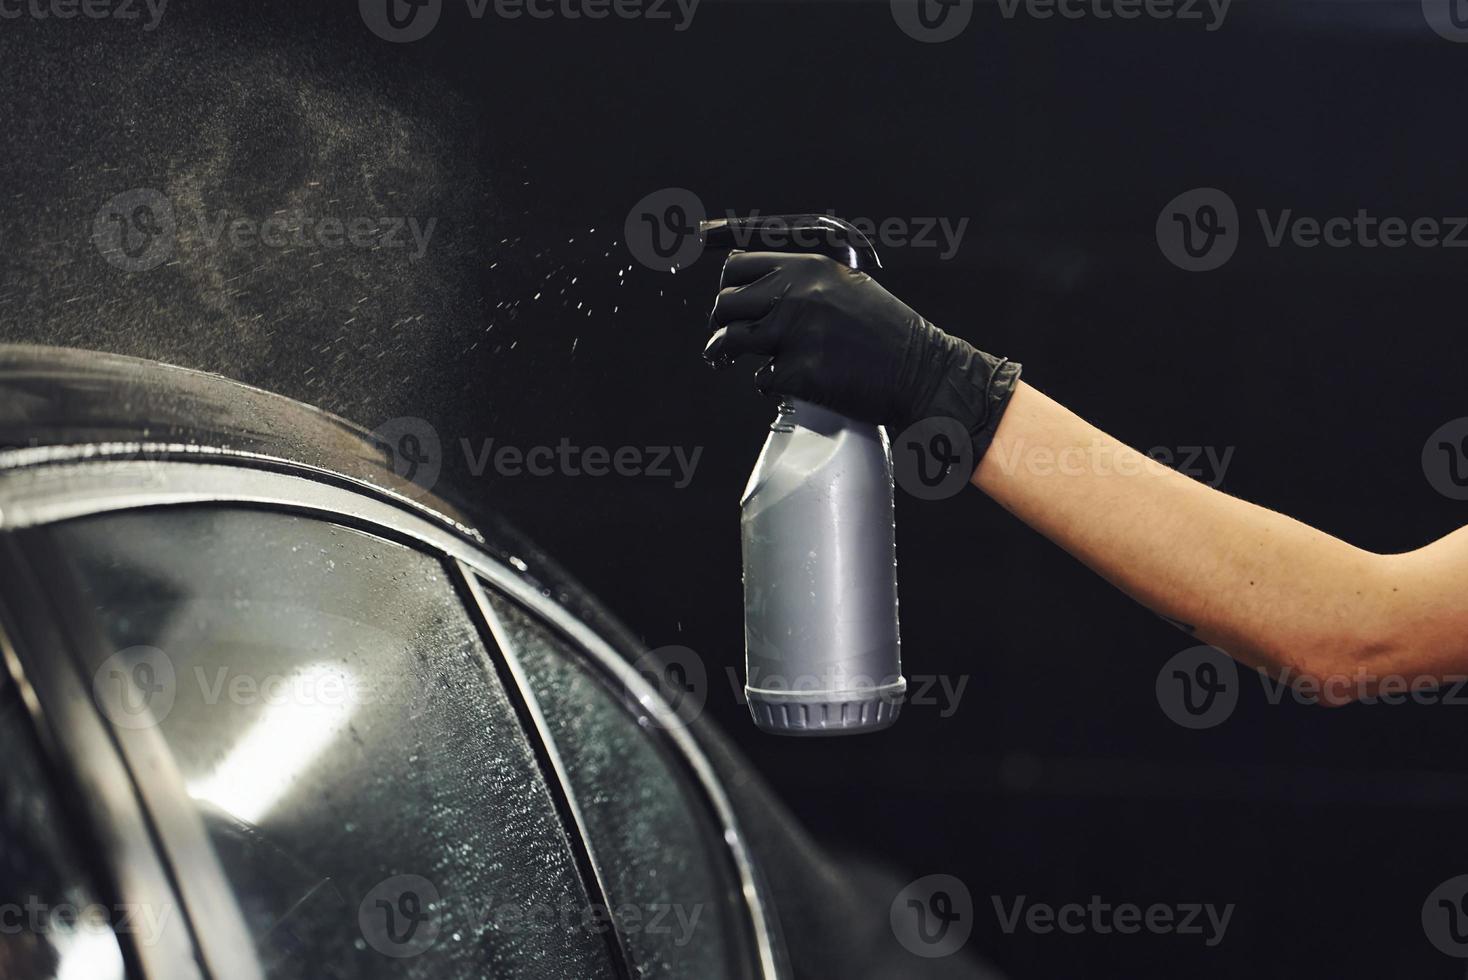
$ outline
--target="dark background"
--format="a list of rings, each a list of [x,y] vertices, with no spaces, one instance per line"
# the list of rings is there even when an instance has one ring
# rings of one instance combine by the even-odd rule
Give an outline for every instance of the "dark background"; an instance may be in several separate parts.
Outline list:
[[[774,409],[751,390],[746,369],[715,375],[698,361],[718,265],[708,258],[672,277],[635,263],[621,238],[630,207],[660,187],[690,188],[712,212],[831,210],[853,217],[971,219],[956,258],[918,247],[886,249],[882,282],[944,328],[1026,364],[1025,378],[1134,446],[1234,448],[1223,488],[1380,551],[1412,549],[1464,523],[1463,506],[1434,492],[1419,461],[1428,434],[1465,411],[1461,251],[1267,248],[1253,211],[1414,217],[1468,215],[1463,114],[1468,50],[1429,31],[1418,4],[1237,2],[1218,32],[1194,23],[1006,20],[984,3],[959,39],[930,46],[904,36],[885,3],[703,3],[688,31],[649,21],[474,21],[452,0],[432,36],[414,44],[388,44],[367,31],[354,4],[172,2],[156,30],[114,21],[0,20],[0,79],[6,94],[0,176],[0,338],[100,348],[211,369],[339,411],[370,427],[408,415],[429,421],[444,446],[444,490],[504,513],[552,551],[651,646],[686,645],[709,667],[708,706],[806,825],[833,847],[879,859],[901,876],[957,874],[975,895],[975,946],[1013,977],[1462,976],[1463,965],[1431,947],[1418,918],[1427,893],[1468,866],[1461,829],[1468,793],[1460,752],[1468,705],[1315,707],[1271,703],[1249,677],[1234,715],[1217,728],[1189,732],[1164,716],[1153,688],[1161,664],[1191,643],[971,491],[935,504],[898,495],[900,578],[906,671],[968,680],[955,713],[910,704],[897,728],[876,737],[807,743],[757,735],[723,673],[742,658],[737,499]],[[439,220],[428,252],[209,247],[191,215],[266,217],[285,207],[316,215],[411,215]],[[1223,943],[1208,949],[1200,936],[1004,934],[991,901],[1237,904]],[[563,437],[580,446],[702,448],[691,486],[657,478],[472,476],[459,442],[554,446]],[[1218,272],[1191,275],[1166,262],[1153,235],[1158,212],[1177,194],[1202,185],[1225,189],[1244,215],[1239,253]],[[147,273],[115,269],[90,242],[95,214],[112,195],[140,186],[161,190],[181,213],[175,260]]]

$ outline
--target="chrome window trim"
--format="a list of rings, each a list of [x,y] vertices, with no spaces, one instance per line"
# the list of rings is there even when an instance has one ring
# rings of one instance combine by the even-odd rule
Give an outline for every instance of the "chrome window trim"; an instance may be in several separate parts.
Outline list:
[[[509,641],[502,624],[489,603],[478,575],[461,560],[448,559],[448,564],[458,586],[470,597],[472,604],[465,612],[489,634],[482,639],[486,659],[502,664],[514,689],[506,695],[521,704],[534,731],[525,733],[527,739],[535,738],[531,749],[543,757],[550,770],[546,775],[547,789],[554,799],[559,791],[558,812],[563,807],[572,826],[566,827],[567,834],[576,836],[569,844],[580,863],[583,859],[590,879],[586,884],[592,904],[608,909],[612,907],[606,876],[592,842],[589,826],[546,718],[517,652]],[[615,969],[618,977],[627,978],[634,975],[633,959],[621,929],[611,929],[609,953],[616,958]],[[485,669],[493,674],[496,670],[494,662],[486,662]]]
[[[569,771],[562,758],[557,743],[557,737],[545,718],[529,675],[524,668],[519,645],[512,640],[501,615],[490,600],[487,591],[491,586],[470,566],[462,562],[455,562],[464,580],[492,634],[493,641],[529,708],[540,739],[545,745],[558,781],[562,784],[577,828],[586,841],[601,894],[608,896],[606,879],[596,858],[588,825],[577,802]],[[574,638],[558,634],[559,627],[551,620],[539,620],[536,613],[527,608],[520,611],[535,622],[536,627],[579,654]],[[624,691],[625,700],[620,706],[629,720],[643,729],[644,738],[663,734],[658,725],[649,730],[646,722],[630,704],[637,698],[629,691]],[[574,664],[600,683],[618,684],[618,676],[594,665]],[[762,959],[755,965],[744,959],[743,977],[770,976]],[[743,923],[750,931],[749,936],[741,932],[739,941],[741,952],[747,951],[750,936],[755,934],[752,919]],[[690,766],[678,747],[671,747],[672,752],[683,762],[684,770],[679,775],[686,780]],[[717,813],[704,812],[703,816],[712,818],[720,831],[728,832]],[[622,948],[625,962],[634,963],[630,951],[624,941]],[[752,964],[759,972],[748,972]],[[618,656],[618,662],[625,664],[625,660]],[[700,782],[698,789],[706,789]]]
[[[111,862],[98,856],[105,846],[68,838],[65,832],[78,826],[72,821],[79,816],[82,827],[89,823],[85,807],[62,799],[70,787],[51,772],[37,774],[44,785],[39,794],[45,799],[48,819],[55,820],[69,858],[74,858],[86,890],[93,899],[110,908],[124,905]],[[16,694],[21,707],[15,725],[23,731],[21,739],[35,743],[24,747],[6,746],[8,752],[29,755],[34,747],[36,763],[44,769],[49,768],[60,753],[48,741],[53,735],[43,730],[45,722],[39,700],[31,687],[0,614],[0,690],[8,683]],[[116,963],[107,963],[106,973],[94,973],[90,980],[129,980],[129,959],[139,963],[150,950],[142,949],[142,944],[126,939],[115,931],[110,934],[114,944],[107,952],[117,952]],[[71,951],[51,940],[50,949],[59,955],[54,971],[59,974],[68,969],[67,956]],[[180,942],[185,949],[192,949],[192,938],[185,927],[185,933],[164,942]],[[7,898],[20,897],[7,889]],[[94,803],[91,809],[94,814],[99,809]],[[137,846],[134,839],[127,846]],[[115,965],[115,972],[107,968]]]
[[[135,777],[87,687],[68,638],[64,637],[17,541],[0,541],[0,568],[8,582],[0,598],[0,650],[8,673],[19,688],[42,746],[53,761],[66,759],[69,780],[78,790],[75,803],[100,839],[101,866],[95,870],[110,900],[132,909],[172,910],[162,920],[157,942],[145,945],[132,936],[119,938],[147,980],[205,980],[198,930],[154,835],[154,825],[144,808]]]
[[[107,466],[129,461],[143,465],[164,464],[175,461],[221,463],[242,466],[281,469],[288,472],[313,474],[321,480],[342,482],[387,499],[399,506],[452,526],[459,533],[482,545],[485,540],[477,529],[457,520],[443,508],[432,504],[438,498],[410,483],[404,491],[328,469],[264,453],[216,447],[197,443],[129,442],[124,441],[69,445],[56,445],[0,450],[0,471],[32,471],[45,466],[84,462]]]
[[[604,638],[529,583],[464,538],[408,509],[402,502],[389,502],[353,489],[281,471],[249,468],[222,458],[215,462],[156,460],[98,460],[94,462],[53,462],[0,471],[0,533],[92,515],[148,507],[206,503],[248,505],[305,513],[412,540],[464,565],[562,632],[629,691],[668,738],[698,782],[712,808],[739,879],[756,945],[761,974],[767,980],[781,977],[772,913],[760,894],[756,866],[739,829],[735,811],[706,755],[675,713],[651,685]]]
[[[135,727],[108,725],[100,718],[132,777],[132,785],[167,863],[174,869],[173,886],[194,929],[197,954],[212,980],[264,980],[252,937],[201,818],[157,724]],[[75,665],[80,668],[79,684],[86,685],[113,652],[91,618],[80,617],[60,624]],[[70,583],[54,555],[31,541],[21,541],[21,551],[41,585],[53,595]],[[91,690],[87,699],[99,713]]]

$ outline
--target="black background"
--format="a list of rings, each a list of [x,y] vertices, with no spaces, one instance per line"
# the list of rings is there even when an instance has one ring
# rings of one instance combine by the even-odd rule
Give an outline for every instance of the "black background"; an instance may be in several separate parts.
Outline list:
[[[974,893],[977,948],[1014,977],[1461,976],[1464,968],[1429,945],[1419,916],[1438,882],[1468,870],[1460,827],[1468,795],[1460,748],[1468,705],[1315,707],[1270,701],[1251,677],[1222,726],[1190,732],[1167,720],[1153,690],[1160,665],[1191,643],[971,491],[935,504],[899,496],[899,558],[906,671],[967,681],[955,713],[912,704],[891,732],[847,741],[787,741],[757,735],[724,674],[742,658],[737,499],[774,409],[751,390],[746,369],[715,375],[698,361],[718,264],[708,258],[672,277],[637,265],[621,240],[630,207],[660,187],[690,188],[712,212],[823,210],[872,219],[969,218],[959,252],[888,247],[882,282],[944,328],[1025,363],[1027,380],[1135,446],[1234,449],[1223,488],[1379,551],[1412,549],[1463,523],[1462,505],[1435,493],[1421,469],[1423,442],[1463,409],[1462,251],[1267,248],[1255,214],[1468,216],[1462,107],[1468,50],[1431,32],[1417,4],[1237,2],[1216,33],[1197,22],[1009,20],[984,3],[959,39],[920,45],[897,30],[887,3],[703,3],[685,32],[670,22],[470,19],[455,0],[426,41],[390,45],[367,31],[354,5],[174,3],[153,32],[136,22],[0,20],[0,79],[7,93],[0,191],[0,337],[116,350],[214,370],[339,411],[370,427],[407,415],[428,420],[444,446],[444,491],[503,512],[554,553],[651,646],[689,646],[709,668],[708,706],[806,824],[833,847],[872,856],[906,878],[953,873]],[[181,211],[261,218],[287,206],[315,215],[412,215],[439,221],[421,262],[398,251],[228,249],[181,230],[175,262],[138,274],[111,267],[91,242],[94,215],[114,193],[156,187]],[[1004,934],[993,909],[1022,895],[1032,902],[1236,903],[1224,941],[1210,949],[1200,936]],[[702,453],[688,488],[657,478],[471,475],[461,445],[677,446]],[[1166,262],[1153,235],[1158,213],[1176,194],[1206,185],[1226,190],[1243,216],[1239,253],[1219,271],[1191,275]]]

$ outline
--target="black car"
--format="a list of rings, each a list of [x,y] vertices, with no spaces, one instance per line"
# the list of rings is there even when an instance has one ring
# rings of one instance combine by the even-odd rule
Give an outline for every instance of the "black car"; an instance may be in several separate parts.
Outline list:
[[[409,480],[400,448],[319,410],[215,376],[126,357],[36,346],[0,350],[0,606],[0,723],[7,760],[0,783],[0,970],[5,978],[697,977],[894,976],[938,965],[944,975],[975,975],[957,957],[935,964],[902,952],[886,919],[897,886],[828,861],[705,720],[681,708],[646,653],[548,559],[497,519],[472,519]]]

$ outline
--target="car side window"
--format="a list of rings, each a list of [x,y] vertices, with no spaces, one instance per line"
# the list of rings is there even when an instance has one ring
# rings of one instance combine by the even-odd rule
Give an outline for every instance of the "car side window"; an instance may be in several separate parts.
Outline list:
[[[268,977],[281,980],[385,978],[592,978],[614,975],[606,938],[575,923],[589,902],[568,838],[522,725],[441,560],[392,541],[325,521],[260,509],[192,506],[109,514],[66,522],[51,529],[52,542],[75,572],[83,611],[93,614],[110,654],[93,679],[100,704],[116,726],[156,724],[234,891]]]
[[[605,881],[610,917],[620,928],[639,977],[748,977],[755,972],[748,932],[748,911],[724,841],[708,807],[679,763],[628,707],[623,693],[558,633],[491,588],[485,588],[501,643],[523,668],[563,763]]]

